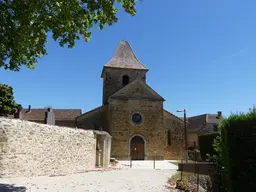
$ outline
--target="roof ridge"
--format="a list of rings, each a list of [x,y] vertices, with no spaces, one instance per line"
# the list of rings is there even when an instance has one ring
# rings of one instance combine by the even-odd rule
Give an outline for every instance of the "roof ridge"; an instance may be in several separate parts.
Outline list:
[[[160,96],[160,94],[156,92],[153,88],[146,83],[142,82],[139,78],[138,80],[139,82],[144,84],[145,85],[154,92],[154,93],[158,95],[162,98],[164,97]]]
[[[128,41],[126,41],[124,42],[128,42],[127,43],[129,46],[136,60],[143,66],[147,69],[147,68],[137,57],[132,47]]]
[[[163,108],[164,111],[178,119],[182,122],[184,123],[184,120],[181,119],[177,116]],[[187,122],[188,122],[188,121],[187,120]]]
[[[99,106],[88,111],[84,113],[77,117],[75,118],[77,119],[92,112],[96,111],[107,106],[108,105],[102,105],[100,106]]]
[[[115,95],[121,92],[123,92],[121,91],[127,88],[127,86],[132,86],[134,83],[136,86],[136,82],[139,82],[140,83],[152,91],[157,97],[161,98],[161,100],[165,101],[165,99],[161,96],[148,85],[139,79],[137,77],[136,79],[128,84],[122,88],[120,89],[109,97],[109,98],[113,98],[113,95],[115,98]]]
[[[23,119],[30,120],[43,120],[45,117],[45,112],[47,112],[47,108],[33,108],[29,109],[31,110],[29,113],[28,109],[30,108],[23,108],[21,112],[21,115]],[[58,120],[64,120],[69,119],[71,120],[82,114],[82,109],[54,109],[53,107],[53,111],[55,115],[55,119]]]

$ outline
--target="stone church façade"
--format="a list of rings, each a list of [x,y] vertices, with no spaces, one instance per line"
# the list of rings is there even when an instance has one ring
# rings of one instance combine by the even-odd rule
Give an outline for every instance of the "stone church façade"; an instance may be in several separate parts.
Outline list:
[[[113,58],[104,66],[101,76],[103,79],[103,95],[102,106],[85,113],[76,118],[77,127],[87,129],[97,129],[106,131],[112,136],[111,157],[119,159],[127,159],[130,157],[135,160],[142,160],[151,159],[155,156],[161,159],[174,159],[181,158],[184,144],[184,139],[183,121],[163,108],[163,104],[165,100],[148,85],[146,83],[146,77],[148,70],[136,57],[130,45],[127,41],[121,41],[118,46]]]

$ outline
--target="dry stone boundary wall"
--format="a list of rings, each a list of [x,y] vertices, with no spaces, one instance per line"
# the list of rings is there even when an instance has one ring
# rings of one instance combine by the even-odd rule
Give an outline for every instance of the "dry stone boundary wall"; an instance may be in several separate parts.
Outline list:
[[[21,120],[11,119],[0,117],[0,177],[25,177],[49,175],[63,175],[75,173],[95,168],[96,156],[96,140],[93,131],[47,125],[30,122]]]

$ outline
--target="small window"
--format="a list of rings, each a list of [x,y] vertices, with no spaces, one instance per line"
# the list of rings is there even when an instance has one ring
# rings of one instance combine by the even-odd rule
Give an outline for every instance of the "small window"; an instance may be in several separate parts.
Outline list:
[[[129,83],[129,77],[130,76],[124,75],[122,79],[122,85],[125,86]]]
[[[142,116],[138,113],[134,113],[132,116],[132,120],[133,124],[138,125],[140,125],[142,122]]]
[[[173,144],[172,143],[171,139],[172,141],[171,134],[171,130],[168,130],[167,136],[168,144],[169,145]]]

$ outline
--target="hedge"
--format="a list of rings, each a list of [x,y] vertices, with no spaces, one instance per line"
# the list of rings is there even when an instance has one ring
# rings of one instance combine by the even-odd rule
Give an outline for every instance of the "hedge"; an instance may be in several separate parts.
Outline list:
[[[212,134],[200,135],[198,139],[200,151],[201,157],[203,161],[206,161],[207,160],[207,156],[205,155],[210,154],[212,156],[217,153],[215,152],[217,151],[215,151],[213,146],[214,140],[218,135],[218,133],[210,133]]]
[[[218,154],[219,158],[219,165],[224,167],[224,174],[223,178],[227,188],[229,192],[254,191],[256,191],[256,110],[254,109],[245,114],[244,113],[236,114],[231,115],[228,119],[222,119],[219,126],[220,133],[220,137],[217,138],[214,145]]]

